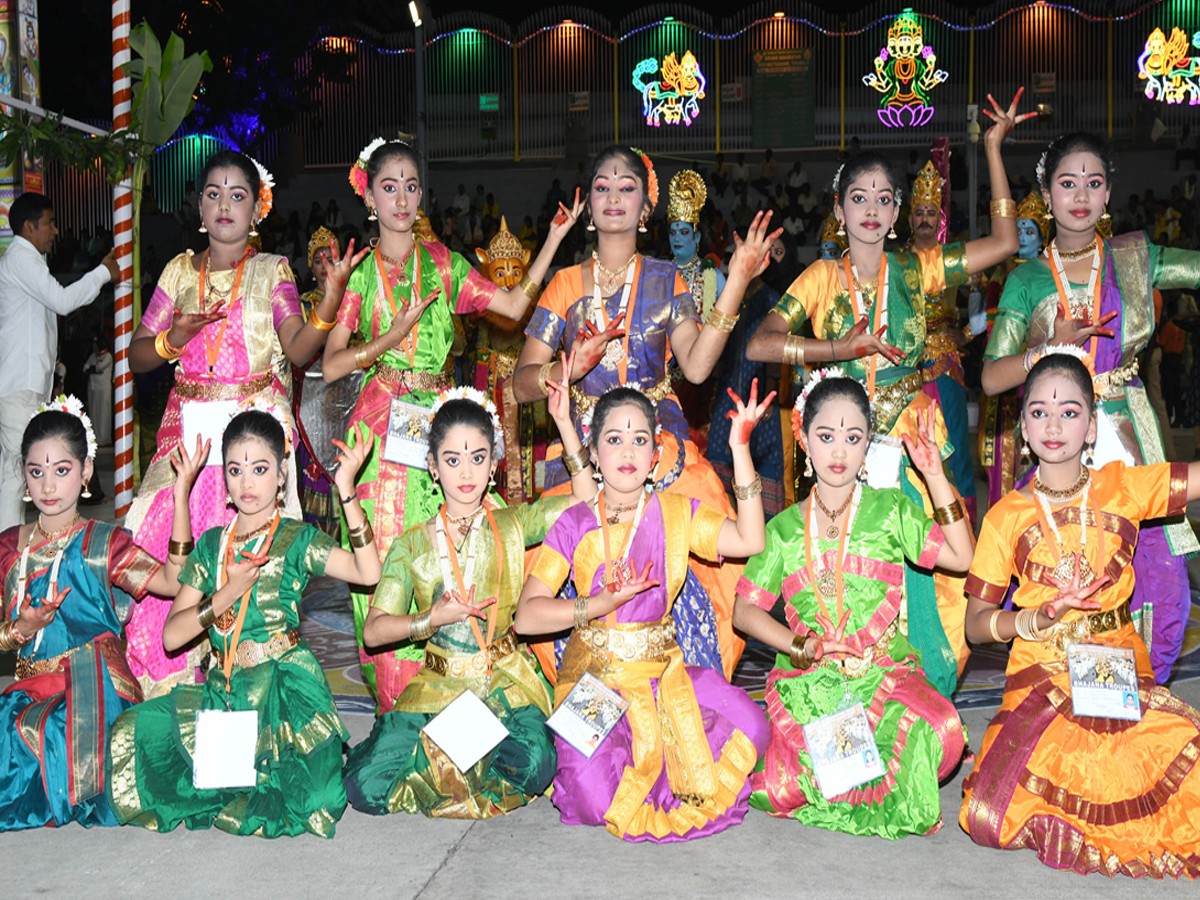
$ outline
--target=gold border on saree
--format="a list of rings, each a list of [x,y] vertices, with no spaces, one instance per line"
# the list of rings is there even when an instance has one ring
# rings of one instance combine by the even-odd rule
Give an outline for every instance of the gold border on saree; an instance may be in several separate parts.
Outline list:
[[[1135,358],[1130,364],[1096,375],[1093,380],[1094,384],[1094,393],[1098,398],[1103,399],[1109,398],[1118,393],[1123,386],[1137,376],[1139,371],[1139,363]]]
[[[443,373],[433,373],[424,371],[399,369],[391,366],[381,364],[375,367],[373,377],[387,384],[405,388],[412,391],[440,392],[452,386],[449,377]]]
[[[195,400],[217,400],[240,399],[260,392],[270,387],[275,376],[271,371],[253,376],[250,380],[234,383],[205,379],[188,379],[178,376],[175,386],[176,395],[182,399]]]

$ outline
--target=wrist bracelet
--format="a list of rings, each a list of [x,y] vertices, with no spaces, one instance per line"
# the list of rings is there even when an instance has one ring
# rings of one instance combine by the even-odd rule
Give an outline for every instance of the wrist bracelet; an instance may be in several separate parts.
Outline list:
[[[359,369],[364,370],[368,369],[374,362],[374,358],[370,356],[369,348],[367,344],[363,344],[355,353],[355,359],[356,365]]]
[[[805,670],[812,666],[814,661],[812,657],[807,654],[806,649],[807,636],[795,636],[792,640],[788,655],[793,668],[799,670]]]
[[[1023,363],[1026,374],[1028,374],[1032,368],[1045,354],[1047,347],[1047,343],[1042,343],[1036,347],[1028,349],[1025,353]]]
[[[194,549],[194,540],[178,541],[170,539],[168,543],[168,556],[188,556]]]
[[[409,640],[414,642],[419,641],[427,641],[433,635],[436,630],[432,623],[432,608],[411,618],[410,623],[410,631]]]
[[[1020,609],[1016,614],[1014,623],[1018,636],[1029,642],[1044,642],[1049,638],[1052,626],[1046,629],[1040,629],[1037,624],[1037,618],[1040,612],[1040,607],[1034,607]]]
[[[710,311],[704,322],[704,326],[727,334],[732,332],[739,319],[740,315],[727,315],[714,306]]]
[[[998,632],[997,628],[998,620],[1001,614],[1001,610],[997,609],[991,615],[988,621],[989,632],[994,643],[1004,643]]]
[[[1017,212],[1016,202],[1008,198],[1000,198],[991,200],[989,208],[990,218],[1016,218]]]
[[[753,480],[748,484],[743,486],[736,483],[731,484],[735,498],[740,501],[744,501],[759,498],[762,493],[762,484],[761,475],[756,474]]]
[[[534,283],[527,273],[525,273],[518,284],[519,289],[533,302],[537,301],[543,289],[542,285]]]
[[[339,500],[342,506],[345,506],[354,501],[358,499],[357,493],[356,492],[346,496],[339,496]]]
[[[562,461],[564,466],[569,475],[573,477],[583,472],[586,467],[590,464],[590,458],[586,449],[582,447],[574,453],[562,455]]]
[[[154,340],[154,345],[156,353],[159,357],[167,361],[173,361],[178,359],[182,354],[182,349],[175,348],[169,344],[168,336],[168,330],[164,330],[157,335]]]
[[[336,324],[336,319],[332,321],[323,320],[318,314],[316,305],[314,305],[308,318],[308,322],[318,331],[327,332],[331,330]]]
[[[836,362],[837,360],[835,352],[835,347],[834,342],[831,338],[829,341],[830,349],[830,362]]]
[[[212,627],[215,622],[216,616],[213,609],[213,601],[211,597],[207,597],[202,600],[197,607],[197,618],[202,629],[207,630]]]
[[[948,525],[960,520],[964,517],[964,512],[962,503],[957,499],[948,504],[934,509],[934,519],[940,525]]]
[[[798,367],[804,366],[805,360],[805,337],[790,334],[785,337],[782,358],[783,364]]]
[[[548,383],[554,363],[553,360],[540,367],[538,374],[537,382],[539,391],[543,396],[549,396],[549,390]]]
[[[576,596],[574,602],[573,615],[575,628],[580,629],[586,628],[589,625],[590,619],[588,612],[588,608],[590,597],[586,595]]]
[[[374,542],[374,535],[373,530],[369,521],[364,521],[364,524],[359,528],[348,531],[348,539],[353,549],[361,549],[367,547],[372,546]]]

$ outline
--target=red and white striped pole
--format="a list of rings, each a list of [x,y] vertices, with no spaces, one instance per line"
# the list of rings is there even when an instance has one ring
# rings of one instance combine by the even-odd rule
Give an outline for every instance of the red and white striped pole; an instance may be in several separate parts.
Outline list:
[[[114,255],[122,275],[115,287],[115,404],[115,516],[123,517],[131,506],[133,494],[133,417],[132,376],[129,365],[129,347],[133,330],[133,277],[132,265],[133,237],[132,227],[133,197],[131,178],[127,176],[113,190]],[[130,41],[130,0],[112,0],[113,135],[128,130],[131,124],[131,80],[122,68],[131,61]]]

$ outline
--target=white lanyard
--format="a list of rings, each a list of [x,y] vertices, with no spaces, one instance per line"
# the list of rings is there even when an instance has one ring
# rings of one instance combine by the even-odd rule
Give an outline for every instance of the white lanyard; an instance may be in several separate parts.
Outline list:
[[[598,331],[605,331],[610,320],[606,315],[598,275],[598,263],[593,262],[593,274],[592,321]],[[628,266],[617,314],[621,315],[626,314],[637,263],[635,258]],[[611,364],[616,365],[624,355],[623,342],[616,340],[609,340],[604,359]],[[624,325],[628,333],[629,323],[625,321]]]
[[[481,530],[481,524],[486,517],[482,505],[476,512],[464,544],[466,555],[461,570],[463,586],[475,584],[473,573],[479,542],[478,537]],[[441,515],[434,516],[435,535],[439,558],[439,565],[443,579],[444,592],[449,593],[454,590],[458,583],[451,565],[447,534]],[[461,602],[466,603],[468,598],[462,596]],[[501,549],[497,547],[495,552],[500,553]]]
[[[1085,301],[1072,302],[1076,295],[1072,294],[1061,298],[1067,305],[1068,310],[1074,319],[1085,318],[1079,314],[1086,310],[1087,318],[1090,318],[1093,303],[1100,286],[1101,253],[1099,243],[1095,243],[1093,247],[1092,269],[1088,279],[1089,288],[1086,298],[1086,307],[1083,305]],[[1061,291],[1067,295],[1070,291],[1070,283],[1067,278],[1061,258],[1057,249],[1057,241],[1052,241],[1049,247],[1050,255],[1058,275],[1058,281],[1061,286]]]

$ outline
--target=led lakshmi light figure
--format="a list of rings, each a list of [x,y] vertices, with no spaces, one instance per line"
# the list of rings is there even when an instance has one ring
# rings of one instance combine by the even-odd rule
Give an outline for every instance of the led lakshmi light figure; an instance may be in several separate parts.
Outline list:
[[[887,46],[881,49],[874,63],[874,72],[863,76],[863,83],[884,95],[877,113],[880,121],[890,127],[919,127],[929,123],[936,109],[928,104],[930,92],[948,79],[948,72],[937,68],[935,55],[931,47],[925,45],[922,27],[910,8],[906,8],[894,21],[888,32]]]

